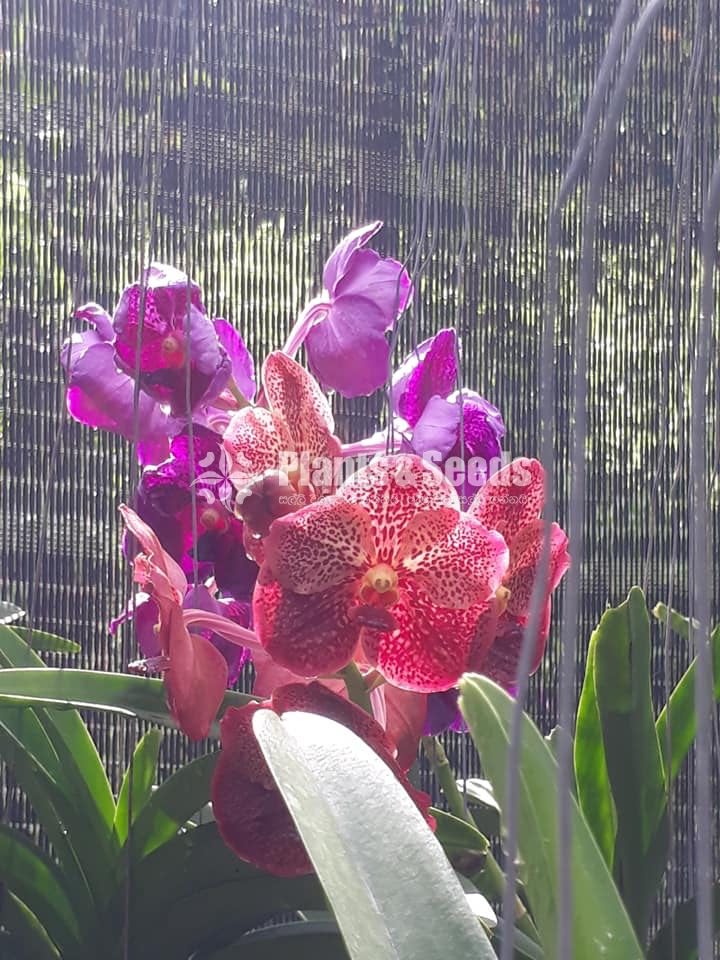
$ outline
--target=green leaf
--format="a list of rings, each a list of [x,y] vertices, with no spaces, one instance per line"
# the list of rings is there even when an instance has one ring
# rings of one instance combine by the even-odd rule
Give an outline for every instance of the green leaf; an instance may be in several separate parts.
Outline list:
[[[47,734],[55,731],[65,744],[72,757],[73,765],[93,798],[99,815],[110,831],[113,823],[115,804],[109,781],[93,740],[81,717],[75,710],[45,711],[36,710],[36,714]],[[14,629],[0,626],[0,665],[9,669],[0,670],[0,686],[15,694],[28,693],[28,687],[22,684],[53,686],[53,677],[72,675],[75,671],[46,668],[43,662]],[[10,668],[43,668],[18,671]],[[61,773],[60,780],[66,779]]]
[[[224,844],[215,823],[209,823],[179,835],[157,849],[132,869],[130,890],[131,954],[134,960],[175,960],[185,960],[193,950],[228,943],[274,914],[301,909],[317,909],[323,906],[322,894],[314,876],[290,879],[273,877],[238,859]],[[120,922],[124,905],[124,890],[120,890],[114,906],[114,914],[108,919],[111,925]]]
[[[134,824],[130,839],[131,856],[133,860],[139,860],[172,838],[187,821],[210,801],[210,787],[212,776],[219,754],[215,752],[200,757],[182,766],[154,791]]]
[[[385,763],[350,730],[326,718],[308,713],[286,713],[282,718],[270,710],[260,710],[253,717],[253,728],[269,767],[286,802],[333,909],[352,960],[416,960],[420,957],[474,957],[478,960],[495,960],[491,945],[468,906],[461,887],[445,855],[414,803]]]
[[[519,852],[525,864],[527,895],[542,939],[545,956],[552,958],[558,955],[557,930],[559,910],[558,889],[558,769],[548,745],[529,717],[523,713],[520,764],[519,815]],[[570,867],[573,890],[572,928],[574,956],[579,958],[602,957],[606,960],[642,960],[643,954],[630,921],[599,849],[575,801],[571,795],[572,843]],[[460,680],[460,705],[480,754],[483,766],[498,796],[506,796],[508,755],[514,701],[488,678],[469,675]]]
[[[0,931],[0,955],[4,957],[9,955],[15,960],[61,960],[60,954],[35,914],[14,894],[0,883],[0,927],[5,928]]]
[[[42,922],[47,933],[65,956],[80,956],[82,941],[80,927],[64,887],[64,878],[58,866],[26,836],[7,826],[0,823],[0,858],[2,881]]]
[[[578,801],[581,809],[608,866],[612,870],[617,830],[617,819],[607,769],[601,724],[595,689],[595,651],[599,637],[596,632],[592,635],[588,649],[585,673],[578,709],[574,742],[574,768]]]
[[[58,652],[74,654],[80,653],[82,649],[80,645],[74,641],[51,633],[14,625],[11,629],[35,651],[46,652]]]
[[[448,854],[459,851],[468,851],[485,854],[489,848],[488,840],[480,831],[467,822],[447,812],[437,808],[430,808],[430,813],[436,818],[436,825],[435,836]]]
[[[303,921],[280,924],[247,933],[234,944],[212,952],[198,954],[194,960],[292,960],[296,958],[307,957],[313,960],[348,960],[349,956],[336,923],[330,919],[323,921]]]
[[[665,924],[657,934],[648,952],[647,960],[698,960],[699,956],[697,941],[697,904],[695,898],[676,905],[673,917]],[[715,938],[720,936],[720,881],[713,884]]]
[[[42,671],[29,669],[11,669],[0,671],[0,708],[7,705],[26,706],[64,707],[108,711],[136,717],[172,727],[176,726],[166,703],[164,687],[161,680],[125,674],[90,670],[46,668]],[[242,706],[258,698],[228,690],[218,713],[219,718],[229,706]],[[213,737],[219,735],[216,723],[212,732]]]
[[[115,834],[120,845],[125,843],[130,823],[134,823],[150,797],[156,774],[157,762],[163,734],[159,729],[151,729],[146,732],[137,745],[123,779],[119,793],[114,821]]]
[[[666,809],[665,777],[652,703],[650,623],[644,596],[639,588],[633,587],[623,604],[605,611],[594,634],[594,668],[595,690],[608,776],[617,817],[617,833],[614,860],[614,871],[623,897],[640,939],[644,940],[658,885],[666,867],[669,837]]]
[[[76,915],[89,923],[93,921],[97,906],[112,879],[112,869],[99,856],[92,837],[87,832],[84,811],[66,796],[53,777],[36,759],[28,754],[23,743],[8,726],[0,723],[0,751],[13,771],[18,782],[26,794],[52,844],[61,864],[62,871],[66,877],[65,890],[74,907]]]
[[[694,659],[670,695],[669,704],[664,707],[657,719],[656,730],[665,762],[666,777],[669,785],[677,776],[694,741],[696,733],[695,687],[696,659]],[[685,638],[689,639],[689,620],[673,610],[668,611],[664,604],[657,604],[653,611],[654,615],[665,624],[670,618],[671,628]],[[720,626],[716,626],[711,635],[711,642],[713,665],[714,694],[716,701],[720,701]],[[670,739],[668,745],[668,732]]]
[[[481,833],[486,836],[499,836],[500,830],[500,808],[494,795],[491,784],[488,780],[476,778],[457,779],[457,786],[464,798]]]

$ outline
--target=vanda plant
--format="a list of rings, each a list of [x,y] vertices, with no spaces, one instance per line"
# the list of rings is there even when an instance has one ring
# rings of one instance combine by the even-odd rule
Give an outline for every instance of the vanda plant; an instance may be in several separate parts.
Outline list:
[[[112,317],[94,303],[77,312],[92,328],[70,338],[63,350],[69,412],[81,422],[134,439],[143,472],[131,505],[120,506],[126,529],[124,548],[139,590],[110,629],[132,620],[140,654],[126,675],[44,667],[36,652],[70,643],[8,623],[0,628],[0,751],[51,841],[49,852],[8,826],[0,829],[3,957],[213,958],[326,957],[368,960],[495,956],[507,935],[517,957],[556,959],[558,951],[558,774],[552,749],[528,717],[522,718],[519,836],[521,868],[513,918],[496,919],[506,880],[489,841],[501,840],[514,684],[533,593],[542,601],[531,669],[539,665],[549,635],[552,597],[570,563],[564,531],[542,519],[545,479],[540,462],[523,458],[502,462],[502,416],[489,401],[458,385],[457,336],[447,329],[419,346],[392,375],[388,428],[352,445],[338,439],[325,388],[354,398],[384,385],[390,359],[389,333],[413,293],[404,267],[369,248],[377,223],[350,233],[326,261],[322,293],[304,309],[285,346],[266,357],[258,390],[252,358],[230,323],[207,315],[199,289],[177,270],[157,263],[123,293]],[[571,861],[574,956],[626,960],[695,957],[691,905],[680,905],[670,926],[650,936],[650,913],[668,858],[667,796],[695,735],[691,675],[684,677],[657,719],[650,698],[649,619],[643,595],[635,588],[623,605],[606,613],[591,640],[576,732]],[[160,729],[153,725],[139,742],[117,798],[113,793],[78,709],[116,710],[159,725],[176,725],[194,740],[219,739],[219,746],[155,784]],[[435,735],[449,728],[466,731],[476,744],[488,780],[459,786]],[[420,744],[433,765],[450,812],[435,808],[410,778]],[[230,690],[249,658],[255,668],[252,695]],[[674,630],[688,628],[680,616],[658,609]],[[293,359],[303,345],[311,373]],[[537,583],[546,538],[546,578]]]

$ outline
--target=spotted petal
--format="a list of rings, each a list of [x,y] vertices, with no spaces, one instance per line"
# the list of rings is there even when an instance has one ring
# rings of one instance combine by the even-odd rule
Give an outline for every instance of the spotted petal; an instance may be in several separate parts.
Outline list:
[[[392,563],[400,546],[402,534],[418,512],[448,508],[459,509],[459,501],[456,492],[438,469],[418,456],[404,454],[378,458],[351,476],[338,491],[338,496],[364,507],[371,516],[378,561]]]
[[[545,533],[545,523],[541,520],[537,520],[522,529],[514,539],[511,551],[510,569],[504,584],[510,591],[508,606],[509,613],[519,616],[529,616],[533,586],[539,570]],[[567,551],[568,539],[565,533],[555,522],[550,527],[550,553],[547,580],[543,598],[543,603],[557,586],[571,563]]]
[[[313,594],[362,575],[372,561],[374,552],[370,520],[367,511],[334,495],[274,521],[264,542],[266,567],[282,586],[301,594]]]
[[[303,595],[284,588],[275,580],[259,582],[255,589],[253,602],[254,624],[258,638],[269,655],[281,665],[304,677],[312,677],[335,672],[345,667],[353,657],[357,644],[359,627],[351,615],[358,586],[353,582],[340,584],[311,595]]]
[[[287,425],[295,444],[294,449],[307,452],[312,456],[322,455],[326,450],[328,438],[334,431],[334,421],[330,406],[316,381],[297,363],[282,352],[276,351],[267,356],[263,369],[263,381],[266,397],[270,407]]]
[[[376,667],[389,682],[404,689],[428,693],[447,689],[456,684],[465,667],[477,616],[477,609],[459,610],[439,606],[411,579],[402,583],[399,600],[391,609],[398,628],[393,631],[375,631],[365,628],[361,635],[362,648],[368,662]]]
[[[451,530],[440,540],[424,553],[406,557],[401,566],[408,572],[434,602],[446,607],[458,609],[470,607],[486,601],[494,594],[500,584],[508,566],[508,549],[502,536],[494,531],[488,531],[477,521],[462,514]]]
[[[522,527],[540,517],[544,503],[544,470],[539,461],[525,458],[518,458],[496,473],[489,480],[479,491],[467,512],[489,529],[493,529],[502,534],[510,546],[514,537]]]
[[[409,423],[414,428],[432,397],[447,398],[454,388],[457,380],[456,335],[454,329],[448,328],[440,331],[433,337],[423,342],[406,358],[393,376],[391,394],[394,412]]]
[[[241,490],[254,478],[268,471],[281,469],[286,463],[283,454],[294,450],[294,443],[284,422],[281,418],[265,408],[257,407],[247,407],[234,414],[223,435],[223,445],[232,461],[232,480],[237,490]]]

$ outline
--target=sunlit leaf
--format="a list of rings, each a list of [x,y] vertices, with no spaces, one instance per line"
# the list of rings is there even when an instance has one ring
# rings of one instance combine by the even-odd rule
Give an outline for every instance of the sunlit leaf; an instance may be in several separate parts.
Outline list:
[[[595,689],[595,653],[598,637],[596,632],[592,635],[588,649],[585,673],[578,709],[574,742],[574,768],[578,801],[582,811],[609,868],[613,867],[617,828],[617,819],[607,769],[601,724]]]
[[[12,630],[35,651],[44,652],[56,652],[76,654],[81,652],[81,646],[74,641],[51,633],[17,625],[13,625]]]
[[[519,852],[525,864],[526,890],[547,958],[556,958],[559,952],[557,939],[559,908],[558,875],[559,851],[558,822],[558,768],[546,741],[527,715],[523,714],[518,805],[519,815]],[[569,864],[573,886],[572,929],[574,955],[578,958],[602,957],[606,960],[642,960],[643,954],[628,916],[600,851],[574,799],[569,796],[573,839]],[[514,701],[499,687],[487,678],[470,675],[460,680],[460,705],[480,754],[484,769],[493,785],[496,796],[505,797],[507,789],[508,755]]]
[[[282,718],[269,709],[256,712],[252,726],[272,773],[292,815],[334,911],[352,960],[417,960],[421,957],[473,957],[477,960],[495,960],[492,948],[467,903],[460,885],[441,848],[413,802],[381,758],[348,729],[324,717],[306,713],[286,713]]]
[[[125,843],[130,823],[134,824],[150,797],[155,780],[158,756],[163,736],[162,731],[154,728],[146,732],[137,745],[123,779],[118,797],[117,806],[114,823],[115,833],[120,844]]]

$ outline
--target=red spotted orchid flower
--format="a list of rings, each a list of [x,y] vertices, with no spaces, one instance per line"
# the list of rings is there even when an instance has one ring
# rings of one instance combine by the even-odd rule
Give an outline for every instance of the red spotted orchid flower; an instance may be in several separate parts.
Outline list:
[[[398,687],[423,692],[446,689],[454,685],[465,668],[479,614],[494,595],[507,569],[508,551],[502,536],[460,512],[457,492],[436,467],[411,454],[379,458],[353,475],[333,495],[274,521],[265,542],[265,557],[253,599],[254,621],[258,638],[273,660],[303,676],[316,676],[341,670],[353,658],[378,669],[385,678]]]
[[[334,489],[334,471],[341,453],[340,443],[334,435],[334,420],[330,406],[316,381],[298,364],[283,353],[273,352],[267,358],[263,367],[262,380],[266,406],[247,407],[234,414],[225,431],[223,442],[232,464],[232,481],[239,493],[238,509],[246,523],[259,535],[264,535],[273,519]]]
[[[312,872],[312,866],[286,805],[266,764],[252,729],[252,719],[257,710],[268,709],[281,715],[289,711],[314,712],[342,724],[364,740],[387,763],[432,827],[435,820],[427,813],[431,798],[413,787],[392,757],[391,744],[379,724],[359,707],[337,695],[319,682],[307,684],[289,684],[276,688],[270,700],[227,710],[221,721],[221,750],[212,781],[213,812],[223,839],[238,856],[260,868],[278,876],[298,876]]]
[[[545,496],[544,489],[545,477],[542,465],[536,460],[520,458],[513,461],[495,474],[476,496],[468,512],[477,520],[502,534],[509,546],[509,565],[502,583],[505,593],[502,606],[487,618],[483,641],[479,643],[469,666],[489,676],[503,686],[512,687],[515,682],[523,632],[528,623],[533,589],[540,567],[546,524],[541,518]],[[541,615],[530,668],[531,673],[538,669],[549,634],[551,613],[551,596],[569,567],[571,559],[567,551],[568,538],[560,526],[552,522],[549,531],[549,562],[541,599]]]

